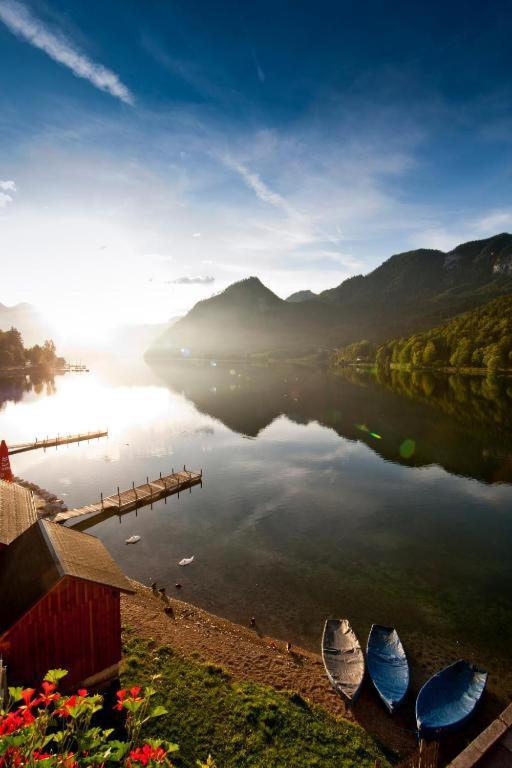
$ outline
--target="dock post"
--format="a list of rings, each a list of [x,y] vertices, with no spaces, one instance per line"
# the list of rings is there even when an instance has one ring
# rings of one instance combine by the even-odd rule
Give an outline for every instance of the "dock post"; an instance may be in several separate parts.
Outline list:
[[[119,508],[121,505],[120,494],[120,490],[119,486],[117,486],[118,502]]]
[[[104,509],[103,494],[101,491],[101,504],[102,510]]]

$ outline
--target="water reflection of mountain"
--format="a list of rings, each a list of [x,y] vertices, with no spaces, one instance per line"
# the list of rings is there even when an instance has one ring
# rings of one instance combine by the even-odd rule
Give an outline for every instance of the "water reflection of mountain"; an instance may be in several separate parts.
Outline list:
[[[33,392],[38,395],[43,393],[50,395],[55,393],[55,383],[53,378],[46,378],[31,374],[30,376],[26,375],[14,376],[0,376],[0,410],[2,410],[8,402],[16,403],[21,401],[27,393]]]
[[[172,390],[182,392],[201,411],[220,420],[232,430],[254,437],[282,413],[297,423],[317,422],[336,431],[341,437],[364,442],[386,459],[411,466],[440,465],[450,472],[489,482],[512,482],[512,383],[506,380],[493,382],[480,378],[401,374],[377,381],[369,374],[348,370],[337,374],[303,366],[251,366],[234,364],[212,366],[193,362],[154,367],[155,372]]]

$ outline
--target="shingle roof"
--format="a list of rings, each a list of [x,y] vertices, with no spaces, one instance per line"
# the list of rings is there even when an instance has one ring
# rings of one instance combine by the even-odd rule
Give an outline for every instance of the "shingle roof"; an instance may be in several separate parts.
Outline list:
[[[67,576],[106,585],[124,592],[132,593],[133,589],[101,541],[95,537],[45,520],[39,520],[0,553],[0,634],[10,627],[63,578]]]
[[[30,527],[37,519],[36,510],[31,492],[25,488],[15,483],[6,482],[0,479],[0,544],[8,545],[22,533]]]

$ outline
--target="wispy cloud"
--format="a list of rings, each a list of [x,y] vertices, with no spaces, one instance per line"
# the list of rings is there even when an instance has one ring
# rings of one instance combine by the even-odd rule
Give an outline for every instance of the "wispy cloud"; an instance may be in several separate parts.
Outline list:
[[[75,76],[86,79],[99,89],[106,92],[128,104],[134,104],[134,96],[116,74],[102,65],[93,61],[73,47],[72,43],[68,41],[60,31],[53,31],[41,21],[34,16],[26,6],[16,0],[0,0],[0,20],[15,34],[46,53],[55,61],[69,68]]]
[[[0,199],[0,208],[6,207],[9,203],[13,202],[13,197],[7,192],[15,192],[17,191],[15,182],[12,180],[0,180]]]
[[[207,285],[212,283],[216,280],[214,276],[201,276],[193,277],[189,276],[185,276],[171,281],[165,281],[170,284],[189,285]]]
[[[262,68],[253,48],[251,51],[256,71],[259,81],[263,84],[266,79],[266,74]]]
[[[261,178],[258,174],[250,170],[242,163],[225,154],[222,159],[226,166],[240,175],[245,183],[256,195],[262,201],[284,211],[290,215],[297,215],[297,213],[284,197],[270,188]]]

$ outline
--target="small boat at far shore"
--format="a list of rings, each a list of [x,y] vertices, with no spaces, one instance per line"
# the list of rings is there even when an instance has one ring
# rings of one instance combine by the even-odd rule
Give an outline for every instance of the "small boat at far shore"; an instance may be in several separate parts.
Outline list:
[[[361,687],[364,678],[365,666],[364,655],[358,639],[347,619],[328,619],[325,623],[322,641],[322,656],[327,675],[334,689],[350,703],[356,699]]]
[[[373,624],[371,628],[367,645],[367,664],[369,673],[373,683],[380,697],[391,714],[398,708],[403,701],[408,691],[410,677],[409,672],[409,667],[405,651],[395,628]]]
[[[421,738],[435,737],[462,726],[473,714],[483,695],[488,677],[486,672],[463,660],[459,660],[431,677],[424,685],[419,692],[416,704],[416,718],[419,734]]]

